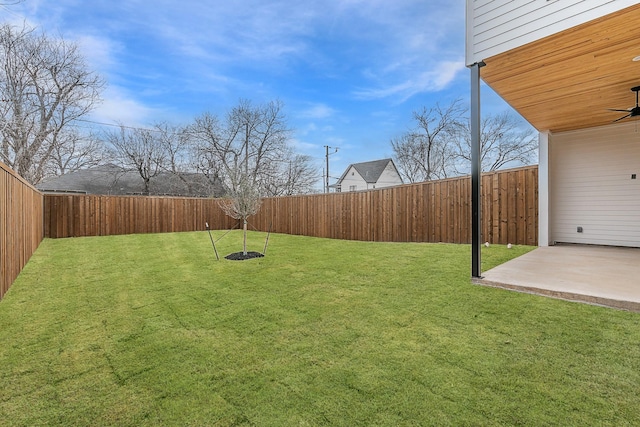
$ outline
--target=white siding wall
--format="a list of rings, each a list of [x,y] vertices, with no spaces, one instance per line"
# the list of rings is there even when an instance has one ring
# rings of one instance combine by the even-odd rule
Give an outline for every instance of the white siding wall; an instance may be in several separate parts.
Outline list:
[[[390,162],[386,167],[375,185],[375,188],[381,188],[398,185],[402,184],[402,180],[400,176],[396,170]],[[371,184],[369,188],[372,188]]]
[[[341,184],[341,192],[354,191],[350,189],[352,186],[356,186],[355,191],[363,190],[367,189],[367,183],[356,170],[354,167],[350,167]]]
[[[402,184],[402,180],[396,169],[395,169],[390,162],[385,168],[378,180],[375,184],[371,183],[367,183],[365,179],[360,175],[354,167],[350,167],[341,183],[341,192],[356,191],[393,186]],[[356,187],[355,190],[351,190],[352,185]]]
[[[557,242],[626,246],[640,247],[640,121],[633,121],[628,123],[551,135],[550,145],[550,216],[551,240]],[[582,233],[576,232],[579,226],[584,228]],[[632,179],[632,174],[636,174],[636,179]]]
[[[466,60],[468,66],[495,55],[521,46],[636,4],[638,0],[467,0],[467,45]]]

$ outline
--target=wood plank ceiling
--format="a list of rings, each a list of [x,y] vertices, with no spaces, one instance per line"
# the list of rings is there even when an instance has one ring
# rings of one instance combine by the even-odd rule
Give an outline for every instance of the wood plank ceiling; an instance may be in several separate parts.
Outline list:
[[[640,86],[640,62],[632,59],[640,56],[640,4],[579,26],[485,60],[486,66],[481,69],[482,79],[539,131],[559,132],[609,124],[626,113],[606,111],[611,108],[626,109],[635,106],[635,94],[630,89],[635,86]],[[625,120],[640,120],[639,116]]]

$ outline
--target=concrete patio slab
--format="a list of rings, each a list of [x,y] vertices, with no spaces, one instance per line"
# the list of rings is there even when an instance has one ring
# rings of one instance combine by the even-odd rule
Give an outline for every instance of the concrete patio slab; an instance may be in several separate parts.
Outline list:
[[[640,248],[630,248],[576,245],[558,245],[546,247],[539,247],[524,255],[485,272],[482,279],[474,279],[474,283],[576,301],[640,312]]]

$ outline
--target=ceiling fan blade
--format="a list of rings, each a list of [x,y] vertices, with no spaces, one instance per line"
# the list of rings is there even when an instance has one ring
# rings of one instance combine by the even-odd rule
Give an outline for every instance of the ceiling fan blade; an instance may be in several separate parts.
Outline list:
[[[630,117],[631,117],[631,113],[629,114],[624,116],[617,119],[613,121],[614,123],[627,118]]]
[[[621,112],[629,112],[632,110],[630,109],[607,109],[608,111]]]

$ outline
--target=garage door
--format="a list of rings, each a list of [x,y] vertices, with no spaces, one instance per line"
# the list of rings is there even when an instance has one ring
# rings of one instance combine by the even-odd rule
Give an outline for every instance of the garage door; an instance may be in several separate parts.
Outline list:
[[[640,120],[627,123],[592,129],[552,135],[550,146],[550,212],[551,240],[557,242],[640,247]]]

